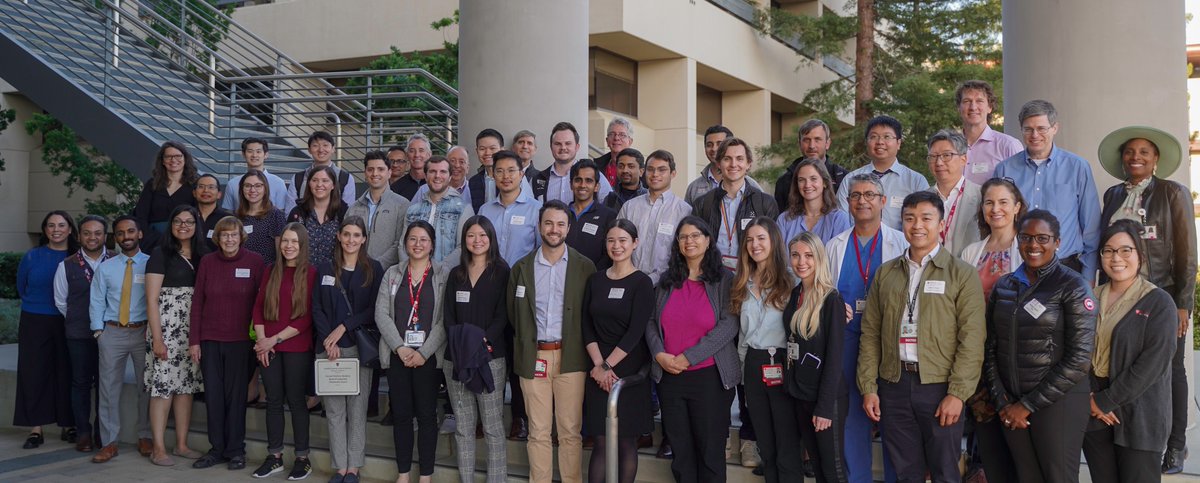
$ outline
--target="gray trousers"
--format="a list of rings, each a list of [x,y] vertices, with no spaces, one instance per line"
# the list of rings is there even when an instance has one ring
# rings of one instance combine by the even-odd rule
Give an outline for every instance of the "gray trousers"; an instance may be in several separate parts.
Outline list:
[[[475,464],[475,431],[477,414],[482,413],[482,424],[488,449],[487,483],[501,483],[507,480],[506,453],[506,444],[503,420],[503,407],[506,367],[504,358],[490,360],[489,367],[496,389],[490,393],[476,394],[467,389],[463,384],[453,379],[453,363],[445,360],[441,361],[446,377],[447,388],[457,421],[455,439],[458,451],[457,458],[461,482],[466,483],[474,482]]]
[[[330,451],[333,469],[361,468],[365,466],[365,446],[366,410],[370,393],[372,368],[359,365],[359,394],[352,396],[322,396],[328,424]],[[358,355],[357,347],[340,348],[340,359],[356,359]],[[316,354],[316,360],[329,358],[326,352]]]
[[[121,426],[121,397],[127,360],[131,358],[134,372],[134,380],[137,387],[137,436],[141,439],[151,439],[148,416],[149,394],[143,386],[146,353],[145,326],[134,329],[116,327],[107,325],[97,340],[98,346],[99,374],[98,378],[99,394],[99,416],[101,441],[104,446],[119,441]]]

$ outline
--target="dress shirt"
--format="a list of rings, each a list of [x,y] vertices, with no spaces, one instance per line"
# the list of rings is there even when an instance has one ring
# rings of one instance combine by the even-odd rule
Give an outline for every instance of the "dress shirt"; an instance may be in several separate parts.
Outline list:
[[[785,244],[802,233],[811,232],[819,238],[823,243],[827,243],[835,236],[853,227],[853,220],[847,212],[834,207],[829,213],[822,215],[812,229],[808,228],[803,214],[790,219],[790,214],[785,211],[780,213],[776,220],[779,227]]]
[[[619,211],[617,217],[629,220],[638,228],[640,244],[632,256],[632,261],[637,268],[651,277],[655,285],[668,266],[672,245],[675,241],[674,236],[678,223],[692,212],[692,207],[686,202],[669,191],[665,191],[655,200],[651,200],[650,194],[639,196],[626,202]]]
[[[884,193],[887,197],[887,202],[883,209],[883,223],[892,228],[899,230],[901,226],[901,208],[904,198],[911,193],[928,189],[929,185],[925,177],[904,165],[897,160],[893,160],[892,165],[879,175],[872,162],[850,172],[846,177],[837,192],[838,204],[839,208],[849,213],[848,196],[851,183],[845,182],[858,174],[876,174],[883,187]]]
[[[140,251],[132,257],[120,253],[100,264],[93,277],[91,289],[89,313],[91,321],[90,330],[104,330],[106,321],[118,321],[122,287],[127,260],[133,258],[133,273],[134,278],[131,291],[129,321],[133,323],[147,321],[146,294],[144,282],[146,265],[150,255]]]
[[[912,303],[910,321],[907,312],[902,314],[902,320],[898,321],[901,327],[908,323],[917,324],[919,320],[919,299],[916,295],[921,285],[921,279],[925,269],[940,249],[940,245],[935,245],[934,249],[922,259],[919,263],[912,260],[909,255],[911,248],[904,255],[909,274],[908,286],[906,294],[907,300],[905,304]],[[899,344],[899,352],[901,361],[908,362],[918,362],[918,347],[919,341],[915,344],[904,344],[902,334]]]
[[[270,194],[269,199],[274,207],[285,213],[289,213],[296,203],[296,198],[283,179],[262,169],[266,178]],[[230,178],[225,187],[221,205],[223,209],[236,213],[240,200],[239,195],[240,183],[245,174],[241,174]]]
[[[743,181],[742,185],[736,194],[731,198],[728,194],[721,199],[724,209],[721,215],[721,222],[718,228],[717,245],[718,250],[724,257],[737,257],[740,244],[737,234],[739,228],[735,224],[739,222],[737,216],[740,205],[744,198],[747,183]]]
[[[786,353],[783,349],[786,347],[787,337],[781,309],[768,306],[764,303],[765,293],[755,294],[755,283],[751,280],[747,286],[748,297],[743,301],[740,316],[740,331],[738,341],[738,354],[743,363],[748,349],[767,350],[774,348],[779,350],[775,355],[777,364],[785,361]]]
[[[1013,137],[986,127],[976,142],[968,146],[965,174],[968,180],[980,186],[992,177],[996,167],[1006,159],[1023,150],[1023,146],[1020,141]]]
[[[549,176],[545,198],[543,201],[558,200],[566,204],[573,203],[573,196],[569,171],[567,175],[559,175],[556,170],[553,164],[549,170]],[[599,193],[595,199],[603,200],[612,192],[612,188],[607,179],[603,176],[599,176]]]
[[[53,279],[53,293],[55,306],[63,316],[67,316],[67,308],[68,284],[64,264],[65,261],[58,264]],[[90,267],[94,273],[101,262],[105,260],[108,254],[107,249],[103,247],[99,259],[93,259],[84,254],[83,259]]]
[[[564,296],[566,278],[568,251],[564,248],[563,253],[560,259],[552,263],[545,258],[544,250],[537,250],[534,266],[536,320],[538,341],[557,341],[562,339],[562,331]]]
[[[532,197],[531,191],[521,190],[515,201],[506,207],[499,198],[484,204],[480,210],[480,214],[489,219],[495,227],[501,256],[510,267],[541,244],[538,229],[538,219],[542,203]]]
[[[1089,163],[1077,155],[1054,146],[1048,159],[1038,164],[1028,157],[1027,151],[1023,151],[1007,159],[996,168],[995,177],[1010,177],[1020,190],[1030,209],[1047,209],[1059,220],[1061,227],[1061,244],[1057,255],[1062,259],[1081,254],[1084,280],[1091,281],[1095,279],[1098,260],[1098,249],[1100,234],[1100,211],[1099,199]]]

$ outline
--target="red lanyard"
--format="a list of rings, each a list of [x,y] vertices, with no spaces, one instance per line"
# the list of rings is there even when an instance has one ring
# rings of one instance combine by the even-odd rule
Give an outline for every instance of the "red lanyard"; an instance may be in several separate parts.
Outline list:
[[[957,207],[962,198],[963,192],[965,188],[965,182],[958,190],[958,194],[953,204],[952,204],[943,229],[940,234],[940,240],[942,244],[946,244],[946,239],[951,228],[951,224],[955,215]]]
[[[859,269],[864,285],[864,289],[867,288],[871,265],[872,258],[880,237],[881,228],[869,241],[870,249],[866,266],[864,268],[861,257],[857,234],[852,231],[851,241],[854,246]]]
[[[723,198],[720,202],[720,209],[722,217],[722,221],[727,233],[727,239],[729,247],[733,249],[733,241],[736,237],[736,233],[732,225],[728,219],[724,201]]]
[[[427,267],[420,282],[416,287],[415,291],[412,283],[411,270],[406,270],[406,286],[408,287],[412,309],[410,313],[410,318],[408,326],[414,330],[419,330],[420,325],[418,322],[418,313],[421,291],[422,293],[424,285],[431,267]]]

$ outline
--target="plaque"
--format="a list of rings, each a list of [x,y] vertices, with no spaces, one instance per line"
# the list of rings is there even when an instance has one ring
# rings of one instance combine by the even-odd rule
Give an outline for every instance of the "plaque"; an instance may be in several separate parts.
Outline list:
[[[316,396],[345,396],[358,395],[360,391],[359,382],[359,361],[354,358],[340,358],[334,361],[326,359],[316,359],[314,365]]]

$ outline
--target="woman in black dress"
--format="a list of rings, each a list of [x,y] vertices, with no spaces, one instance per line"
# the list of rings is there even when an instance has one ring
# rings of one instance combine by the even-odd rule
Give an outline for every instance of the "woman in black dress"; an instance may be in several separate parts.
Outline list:
[[[143,251],[149,253],[168,232],[171,213],[177,206],[184,205],[195,206],[194,188],[198,178],[198,172],[192,155],[182,143],[175,141],[167,141],[162,144],[157,154],[151,177],[146,183],[136,203],[133,213],[142,227],[146,227],[141,245]]]
[[[613,265],[606,270],[595,272],[588,280],[584,295],[582,321],[583,339],[594,368],[589,372],[590,380],[585,386],[584,409],[584,426],[596,439],[589,466],[589,481],[596,483],[605,482],[605,417],[607,412],[609,392],[616,380],[646,371],[650,360],[645,334],[654,303],[654,287],[650,277],[634,267],[631,257],[638,244],[637,227],[628,220],[620,219],[606,233],[606,251]],[[643,383],[624,389],[618,402],[618,452],[620,482],[634,482],[637,471],[637,437],[652,430],[649,383]]]

